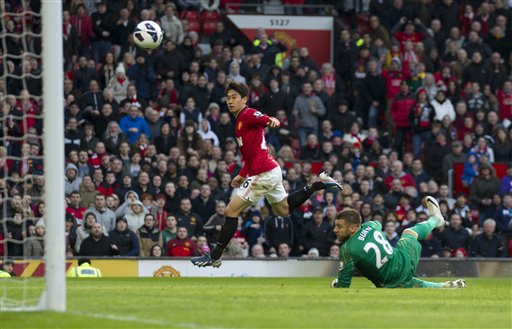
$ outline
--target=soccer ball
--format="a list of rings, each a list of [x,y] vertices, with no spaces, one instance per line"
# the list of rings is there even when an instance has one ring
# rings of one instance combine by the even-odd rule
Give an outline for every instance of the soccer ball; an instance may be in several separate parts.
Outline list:
[[[161,43],[163,39],[163,35],[162,31],[160,27],[157,23],[147,20],[149,21],[142,21],[137,25],[133,34],[135,44],[142,49],[147,50],[151,50],[157,48]]]

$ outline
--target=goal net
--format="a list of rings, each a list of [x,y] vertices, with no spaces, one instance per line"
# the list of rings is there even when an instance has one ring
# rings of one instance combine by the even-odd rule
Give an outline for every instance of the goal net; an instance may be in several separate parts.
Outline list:
[[[17,311],[42,309],[65,310],[65,243],[63,199],[64,193],[63,103],[62,16],[62,2],[42,0],[40,9],[37,2],[21,1],[0,1],[1,21],[0,43],[1,61],[0,99],[2,106],[0,117],[0,249],[1,262],[0,283],[1,288],[0,311]]]

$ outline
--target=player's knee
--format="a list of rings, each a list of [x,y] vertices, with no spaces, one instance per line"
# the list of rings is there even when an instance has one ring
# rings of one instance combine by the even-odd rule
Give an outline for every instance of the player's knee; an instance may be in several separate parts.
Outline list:
[[[241,208],[235,206],[231,206],[228,204],[225,211],[225,217],[238,217],[243,210],[244,208],[239,209]]]
[[[272,208],[275,214],[279,216],[285,217],[289,215],[289,208],[287,202],[282,202],[284,201],[273,204],[272,203]]]
[[[414,231],[410,229],[405,229],[402,234],[408,234],[414,236],[416,239],[418,236],[418,234]]]

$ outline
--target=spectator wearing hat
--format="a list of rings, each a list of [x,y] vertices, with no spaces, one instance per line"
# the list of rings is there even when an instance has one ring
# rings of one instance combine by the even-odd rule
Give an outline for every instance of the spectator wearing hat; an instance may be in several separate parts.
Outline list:
[[[154,82],[156,81],[156,75],[154,71],[153,66],[148,63],[146,63],[146,59],[144,54],[141,52],[136,54],[136,63],[128,68],[127,75],[131,81],[134,81],[137,88],[137,97],[143,99],[147,101],[152,98],[156,97],[156,90]]]
[[[90,212],[86,212],[84,216],[83,225],[82,225],[76,229],[76,236],[74,248],[74,249],[77,254],[80,250],[80,248],[82,241],[86,239],[90,234],[92,227],[92,225],[96,223],[97,221],[96,216],[94,213]]]
[[[213,145],[215,146],[219,146],[219,140],[217,136],[213,131],[211,128],[210,123],[207,118],[203,118],[200,122],[200,128],[198,131],[198,133],[201,137],[203,141],[209,139],[211,140]]]
[[[65,182],[65,192],[66,196],[70,196],[71,192],[79,190],[81,182],[82,182],[82,178],[78,176],[78,171],[77,167],[73,164],[69,163],[66,167]]]
[[[155,219],[156,223],[156,225],[160,231],[164,230],[166,226],[166,220],[169,215],[169,213],[166,208],[166,204],[167,200],[166,195],[160,193],[156,195],[156,199],[154,203],[154,207],[151,208],[151,212],[153,215]]]
[[[335,237],[333,233],[333,227],[328,222],[324,221],[323,214],[323,209],[317,206],[313,211],[313,216],[312,220],[305,224],[302,229],[301,236],[301,240],[300,245],[302,246],[301,250],[309,250],[312,248],[316,248],[319,250],[320,256],[328,256],[330,247],[335,241]]]

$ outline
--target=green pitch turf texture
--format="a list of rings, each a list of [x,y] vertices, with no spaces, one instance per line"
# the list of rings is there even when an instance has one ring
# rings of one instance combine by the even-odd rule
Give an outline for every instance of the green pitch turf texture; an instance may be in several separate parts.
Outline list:
[[[467,280],[468,289],[376,289],[365,278],[355,278],[350,289],[329,289],[331,278],[134,278],[126,279],[105,278],[101,279],[68,279],[68,311],[64,313],[42,312],[1,312],[0,317],[0,328],[237,328],[420,328],[511,328],[511,278],[492,279],[474,278]],[[27,283],[29,288],[28,295],[41,291],[43,280],[28,279]],[[13,295],[15,289],[8,287],[9,296]],[[438,282],[443,279],[431,279]]]

